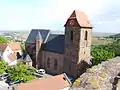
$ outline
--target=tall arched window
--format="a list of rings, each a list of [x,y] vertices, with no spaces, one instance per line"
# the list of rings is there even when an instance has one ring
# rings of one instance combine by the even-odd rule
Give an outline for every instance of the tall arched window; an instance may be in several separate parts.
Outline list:
[[[54,69],[57,69],[58,64],[56,59],[54,59]]]
[[[85,40],[87,40],[88,36],[88,32],[86,30],[85,32]]]
[[[70,40],[73,40],[73,31],[71,31],[70,34]]]
[[[50,68],[50,59],[48,57],[47,62],[47,68]]]

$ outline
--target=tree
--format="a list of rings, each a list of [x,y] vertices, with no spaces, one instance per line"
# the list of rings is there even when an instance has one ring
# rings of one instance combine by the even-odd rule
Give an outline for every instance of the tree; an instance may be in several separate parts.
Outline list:
[[[0,36],[0,43],[8,43],[9,41],[4,37]]]
[[[4,73],[7,69],[8,65],[3,59],[1,60],[0,61],[0,74]]]
[[[103,61],[105,61],[114,57],[115,57],[115,56],[114,52],[110,52],[106,50],[100,49],[95,49],[93,50],[92,51],[92,56],[94,57],[93,62],[94,65],[96,65],[102,62]]]
[[[8,67],[7,73],[9,73],[10,74],[12,78],[10,78],[14,81],[19,80],[23,80],[23,82],[31,81],[32,80],[36,78],[35,73],[36,70],[34,68],[30,68],[24,63],[26,62],[19,62],[19,64],[18,62],[16,66],[12,66]]]

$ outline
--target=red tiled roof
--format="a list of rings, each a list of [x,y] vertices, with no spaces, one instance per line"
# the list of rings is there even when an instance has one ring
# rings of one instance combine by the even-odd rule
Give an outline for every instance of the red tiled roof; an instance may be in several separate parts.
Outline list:
[[[84,12],[76,10],[74,10],[70,17],[68,19],[65,25],[65,27],[67,23],[68,21],[68,20],[72,19],[76,19],[80,27],[88,27],[92,28],[92,25],[91,25],[87,16]]]
[[[8,44],[2,43],[0,43],[0,47],[2,50],[3,53],[5,49],[6,49],[7,45]]]
[[[21,47],[19,43],[13,42],[12,43],[8,43],[8,45],[13,51],[17,50],[21,50]]]
[[[12,43],[0,43],[0,48],[2,48],[2,52],[4,52],[4,51],[8,45],[13,51],[17,50],[21,50],[21,47],[19,43],[14,42]]]
[[[62,75],[53,76],[43,79],[36,80],[28,83],[24,83],[19,85],[17,89],[20,90],[60,90],[67,87],[70,87],[71,83],[67,80],[69,79],[64,80],[65,77],[66,79],[66,75],[64,74],[60,74]]]

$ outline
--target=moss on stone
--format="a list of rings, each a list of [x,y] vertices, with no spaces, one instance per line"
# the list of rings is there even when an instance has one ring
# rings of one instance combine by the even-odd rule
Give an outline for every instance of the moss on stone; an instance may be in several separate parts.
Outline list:
[[[100,73],[99,76],[103,78],[107,78],[108,76],[104,73]]]
[[[91,78],[90,81],[91,84],[95,86],[99,87],[99,80],[95,78]]]
[[[94,71],[90,68],[86,70],[88,71],[86,72],[92,72]]]
[[[73,84],[73,85],[78,86],[79,86],[80,80],[80,78],[79,78],[77,79],[76,79],[74,83]]]

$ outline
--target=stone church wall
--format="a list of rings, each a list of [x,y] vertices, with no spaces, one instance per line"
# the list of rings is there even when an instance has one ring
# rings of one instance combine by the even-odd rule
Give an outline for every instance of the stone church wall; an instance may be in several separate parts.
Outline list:
[[[43,65],[45,70],[49,73],[55,74],[59,74],[62,73],[63,67],[63,54],[61,54],[53,52],[46,51],[42,51],[42,65]],[[50,66],[48,69],[47,62],[48,58],[50,61]],[[57,60],[57,69],[54,68],[55,60]]]

